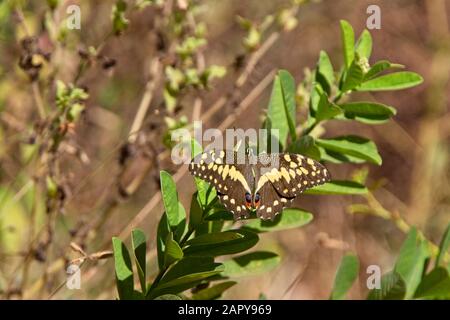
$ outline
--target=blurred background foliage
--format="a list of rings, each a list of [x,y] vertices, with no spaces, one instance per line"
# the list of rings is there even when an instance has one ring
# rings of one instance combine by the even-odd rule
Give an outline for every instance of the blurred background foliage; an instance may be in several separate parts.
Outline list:
[[[173,172],[181,202],[187,205],[195,188],[191,178],[170,161],[170,132],[202,118],[205,128],[258,128],[264,115],[261,110],[267,107],[275,69],[288,69],[298,83],[308,78],[321,49],[327,52],[334,66],[342,65],[339,19],[351,22],[358,35],[365,26],[367,6],[375,4],[381,7],[381,30],[371,30],[374,44],[372,59],[397,61],[425,77],[422,85],[400,92],[357,93],[362,98],[396,106],[398,112],[392,121],[374,127],[348,121],[345,127],[329,120],[324,129],[333,136],[354,132],[374,140],[383,159],[383,166],[356,165],[328,166],[335,179],[354,175],[357,180],[369,176],[370,196],[301,196],[296,202],[315,213],[314,221],[305,227],[271,234],[261,238],[257,248],[278,252],[283,262],[268,274],[246,278],[226,293],[225,298],[257,298],[262,292],[266,298],[283,299],[328,298],[338,266],[344,253],[350,250],[358,254],[360,266],[358,281],[347,296],[352,300],[367,296],[365,269],[371,264],[379,265],[384,272],[391,270],[409,225],[414,225],[431,241],[438,244],[450,219],[450,113],[449,107],[450,43],[449,26],[450,6],[445,0],[425,1],[394,0],[360,1],[234,1],[143,0],[133,1],[12,0],[0,2],[0,290],[2,298],[116,298],[111,252],[111,236],[117,235],[127,241],[132,228],[139,226],[148,236],[149,257],[155,256],[157,223],[163,210],[159,190],[159,170]],[[66,264],[81,257],[89,257],[83,266],[81,290],[69,290],[64,286]],[[67,29],[67,7],[74,4],[81,8],[81,30]],[[305,95],[300,85],[296,101],[301,105]],[[149,275],[155,273],[157,265],[150,265]]]

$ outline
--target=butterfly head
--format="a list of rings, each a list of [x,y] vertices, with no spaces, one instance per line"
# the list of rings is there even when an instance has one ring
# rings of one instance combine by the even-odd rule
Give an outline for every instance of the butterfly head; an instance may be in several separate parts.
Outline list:
[[[245,204],[247,208],[248,209],[253,211],[254,210],[258,209],[258,208],[260,204],[261,198],[259,193],[254,194],[253,197],[248,191],[245,195]]]

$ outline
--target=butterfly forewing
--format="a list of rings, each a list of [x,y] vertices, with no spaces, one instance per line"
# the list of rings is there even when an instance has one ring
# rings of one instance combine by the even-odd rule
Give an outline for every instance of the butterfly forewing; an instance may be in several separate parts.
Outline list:
[[[238,153],[231,151],[225,151],[209,150],[195,157],[192,161],[189,167],[189,171],[195,176],[205,180],[215,187],[221,202],[228,211],[232,212],[236,219],[243,216],[248,218],[249,214],[245,205],[245,193],[251,193],[251,186],[252,172],[247,158],[243,155],[241,159]]]

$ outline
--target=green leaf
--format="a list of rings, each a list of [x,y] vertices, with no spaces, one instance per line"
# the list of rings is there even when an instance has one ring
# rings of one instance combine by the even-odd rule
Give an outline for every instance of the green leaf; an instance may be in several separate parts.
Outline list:
[[[229,221],[234,221],[234,217],[232,213],[227,210],[217,210],[219,211],[215,211],[209,215],[205,217],[205,220],[210,221],[222,220]]]
[[[194,36],[187,36],[189,37],[185,38],[183,42],[177,46],[175,50],[177,54],[181,56],[182,60],[194,54],[199,48],[203,46],[207,43],[206,39],[202,38],[192,37]]]
[[[165,209],[170,227],[173,229],[177,226],[179,222],[179,218],[178,216],[179,212],[178,201],[178,195],[176,189],[176,185],[172,177],[169,173],[165,171],[160,171],[161,190],[162,196]]]
[[[352,102],[350,103],[345,103],[338,106],[344,110],[345,118],[359,121],[363,123],[372,124],[384,123],[385,121],[389,120],[392,116],[396,114],[396,110],[393,107],[382,104],[370,102]]]
[[[89,96],[89,94],[82,88],[74,87],[72,84],[71,86],[69,99],[72,100],[86,100]]]
[[[52,10],[56,9],[60,1],[58,0],[47,0],[46,2],[50,9]],[[3,8],[0,4],[0,20],[2,24],[3,22],[3,14],[6,13],[2,10],[7,10],[8,6],[4,6]]]
[[[340,23],[342,42],[344,59],[346,68],[350,67],[354,59],[354,46],[355,48],[354,41],[354,32],[352,26],[346,21],[341,19]]]
[[[264,232],[277,231],[289,229],[296,228],[303,226],[307,224],[313,220],[313,215],[305,210],[292,208],[288,208],[283,210],[280,214],[275,217],[273,221],[265,221],[260,219],[256,219],[246,224],[243,228],[256,232]]]
[[[328,194],[341,195],[362,195],[367,194],[368,190],[365,186],[353,181],[335,180],[329,182],[322,185],[317,186],[307,190],[304,192],[305,194],[322,195]]]
[[[206,272],[213,271],[220,267],[222,265],[219,263],[215,263],[213,257],[185,257],[179,261],[173,266],[168,270],[161,280],[161,284],[162,283],[168,282],[188,274],[197,274]]]
[[[0,186],[0,260],[5,261],[6,256],[10,255],[12,256],[24,249],[27,245],[29,240],[25,235],[29,227],[30,219],[28,213],[35,209],[37,214],[41,217],[45,216],[44,202],[42,201],[45,197],[41,190],[41,186],[34,183],[30,183],[30,189],[24,195],[23,201],[17,198],[15,187],[11,185],[4,184]],[[0,278],[0,289],[5,290],[7,285],[4,281],[3,272]],[[17,178],[24,183],[30,179],[21,174]],[[1,132],[3,142],[5,137]],[[28,159],[35,159],[33,155]],[[29,163],[28,160],[21,163]]]
[[[400,69],[404,68],[404,66],[400,64],[394,64],[386,60],[380,60],[374,64],[364,76],[364,80],[368,80],[374,77],[380,73],[386,70],[395,69]]]
[[[56,80],[56,97],[58,105],[59,105],[59,100],[63,100],[68,93],[67,87],[65,83],[64,82],[60,80]]]
[[[174,231],[174,238],[176,241],[180,241],[182,238],[185,232],[186,228],[186,212],[184,207],[180,201],[178,203],[178,215],[180,220]]]
[[[165,87],[163,90],[163,94],[165,107],[167,110],[169,114],[173,114],[177,104],[177,98],[176,93],[175,93],[168,88],[168,84],[167,83]]]
[[[374,142],[368,139],[362,137],[349,135],[350,136],[345,136],[327,139],[316,139],[316,144],[321,147],[325,149],[363,159],[378,165],[382,165],[382,160],[379,154],[376,146]]]
[[[244,230],[232,230],[223,232],[211,233],[198,236],[188,242],[189,246],[184,251],[186,256],[217,256],[238,253],[246,250],[254,246],[259,241],[257,234]]]
[[[337,152],[335,152],[331,150],[327,150],[321,147],[317,147],[320,153],[320,159],[321,161],[325,161],[333,163],[348,163],[346,162],[359,164],[367,162],[366,161],[366,160],[349,155],[347,155]]]
[[[260,44],[261,40],[261,32],[256,27],[252,26],[248,31],[247,36],[243,38],[243,43],[246,48],[250,51],[252,51],[256,49]]]
[[[271,125],[271,129],[279,129],[279,140],[284,149],[286,142],[289,132],[293,141],[296,139],[295,126],[296,121],[295,118],[296,113],[295,96],[296,92],[294,79],[286,70],[280,70],[275,78],[267,112],[267,117]]]
[[[186,83],[187,85],[198,86],[199,86],[200,82],[200,78],[197,69],[193,68],[187,68],[184,73],[186,78],[185,77]]]
[[[186,245],[208,245],[215,244],[238,239],[242,239],[244,236],[238,232],[232,231],[224,231],[226,232],[212,233],[211,233],[195,237],[195,238],[191,239],[186,242]]]
[[[199,202],[198,197],[198,192],[196,192],[192,195],[191,199],[190,214],[189,224],[191,229],[195,229],[203,220],[203,210]]]
[[[111,16],[113,27],[114,34],[118,35],[122,33],[128,27],[129,21],[125,16],[125,12],[127,7],[127,3],[123,0],[117,0],[113,7]]]
[[[212,205],[215,201],[217,196],[216,189],[210,185],[205,181],[198,178],[194,178],[197,186],[198,194],[198,199],[199,203],[202,207],[203,210],[207,210],[210,209],[211,203]]]
[[[215,263],[211,257],[185,257],[172,266],[162,278],[157,287],[150,291],[147,296],[148,300],[164,294],[176,294],[193,287],[197,285],[204,280],[218,274],[223,271],[223,267],[220,263]]]
[[[395,266],[394,271],[402,277],[406,285],[406,293],[405,298],[411,298],[420,282],[424,269],[424,264],[428,254],[424,242],[418,238],[417,232],[415,228],[412,228],[403,244]]]
[[[221,78],[225,76],[227,71],[225,67],[217,65],[211,65],[205,69],[200,76],[203,86],[208,87],[209,83],[215,78]]]
[[[161,189],[162,197],[169,225],[172,230],[176,230],[181,224],[185,223],[186,217],[184,210],[180,204],[178,200],[178,194],[176,189],[176,185],[171,175],[165,171],[161,171],[160,174],[161,185]]]
[[[346,73],[345,74],[344,79],[342,85],[341,91],[345,92],[353,89],[357,87],[362,83],[364,76],[364,72],[359,62],[355,60],[351,63],[351,64]]]
[[[142,291],[145,295],[146,291],[146,238],[144,232],[138,229],[132,230],[132,245],[139,278]]]
[[[214,233],[221,232],[223,227],[224,227],[225,221],[222,219],[204,219],[207,221],[205,221],[197,227],[195,231],[195,235],[198,236],[203,235],[209,233]],[[234,221],[234,218],[230,220]]]
[[[370,291],[367,300],[403,300],[406,293],[406,285],[401,276],[396,273],[392,271],[392,272],[386,274],[382,276],[381,281],[381,289],[373,289]]]
[[[438,267],[443,261],[444,257],[448,250],[450,245],[450,223],[449,223],[443,236],[440,243],[439,247],[439,251],[438,255],[436,259],[435,267]]]
[[[331,91],[331,87],[333,86],[335,80],[334,75],[333,67],[329,58],[326,52],[322,50],[320,51],[319,60],[317,64],[315,79],[324,89],[327,93],[329,95]]]
[[[182,300],[182,298],[180,296],[172,294],[165,294],[161,295],[155,298],[154,300]]]
[[[414,295],[414,298],[437,299],[450,299],[450,278],[448,272],[445,268],[439,267],[434,269],[428,274],[424,277],[417,289]]]
[[[397,90],[404,89],[416,86],[423,82],[423,78],[415,72],[402,71],[402,72],[391,73],[363,82],[360,86],[355,89],[358,91],[376,91]]]
[[[333,287],[330,299],[335,300],[340,300],[345,299],[347,293],[350,289],[358,276],[359,268],[359,262],[358,257],[352,254],[348,254],[343,257],[340,264],[335,278]]]
[[[68,120],[69,120],[73,122],[79,121],[78,120],[82,112],[83,110],[84,112],[85,107],[83,104],[79,103],[74,103],[70,108],[67,115]]]
[[[338,106],[331,102],[329,102],[328,97],[320,85],[316,84],[315,89],[320,98],[317,107],[317,111],[315,117],[317,121],[320,121],[334,118],[336,116],[342,113],[342,111]]]
[[[316,160],[319,161],[320,159],[321,154],[319,149],[315,144],[314,138],[308,135],[304,135],[297,140],[289,146],[288,150],[290,153],[301,154]]]
[[[369,31],[365,29],[361,34],[357,42],[355,51],[359,56],[367,59],[368,60],[370,58],[372,50],[372,39],[371,35]]]
[[[250,276],[259,274],[267,272],[277,267],[281,260],[281,258],[276,254],[272,252],[262,251],[258,251],[243,255],[227,260],[223,262],[224,270],[220,275],[227,277],[237,277]]]
[[[113,237],[112,240],[115,268],[116,282],[119,298],[123,300],[126,299],[133,299],[134,293],[134,289],[133,274],[130,256],[128,251],[126,247],[120,239],[116,237]]]
[[[312,88],[311,90],[309,102],[310,111],[310,115],[311,115],[308,119],[311,123],[315,120],[314,117],[317,112],[320,100],[321,100],[322,92],[324,91],[320,83],[316,83]]]
[[[211,300],[219,298],[223,293],[225,291],[236,284],[238,282],[232,281],[225,281],[227,282],[222,282],[214,285],[211,287],[203,289],[192,295],[192,299],[195,300]]]
[[[160,270],[164,269],[164,260],[165,244],[168,234],[169,236],[170,231],[170,227],[167,220],[167,216],[165,212],[160,219],[157,230],[157,247],[158,265]]]
[[[164,266],[167,267],[169,266],[176,261],[181,260],[183,257],[183,252],[179,245],[173,238],[173,234],[169,233],[166,240],[165,245],[165,249]]]
[[[162,283],[158,285],[157,290],[159,291],[170,288],[173,292],[177,293],[185,290],[185,285],[189,288],[194,286],[200,282],[210,277],[218,274],[223,271],[223,267],[219,266],[214,270],[197,273],[193,274],[189,274],[185,275],[173,280]],[[180,287],[183,288],[184,289],[180,289]]]
[[[55,198],[58,194],[58,186],[57,184],[51,176],[47,175],[46,178],[46,189],[47,197],[50,198]]]
[[[277,130],[272,130],[272,124],[271,120],[267,115],[263,122],[262,127],[266,132],[262,131],[260,134],[260,136],[257,140],[257,154],[263,153],[264,152],[269,153],[273,152],[271,150],[273,146],[280,148],[280,144],[279,131]],[[266,136],[263,135],[265,134]]]
[[[191,157],[194,158],[202,152],[202,147],[196,139],[191,139]]]
[[[341,108],[337,105],[331,102],[329,102],[326,96],[324,100],[323,97],[320,102],[318,107],[318,111],[316,115],[316,119],[319,121],[332,119],[341,114],[342,112]]]

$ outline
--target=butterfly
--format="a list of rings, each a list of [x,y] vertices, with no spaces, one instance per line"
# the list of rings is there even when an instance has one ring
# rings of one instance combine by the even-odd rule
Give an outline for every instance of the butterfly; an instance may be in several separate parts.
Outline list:
[[[251,212],[256,211],[256,216],[264,220],[274,219],[284,208],[288,207],[297,196],[305,190],[330,181],[329,171],[320,163],[303,155],[287,153],[262,153],[258,155],[237,153],[239,152],[212,149],[194,157],[189,165],[189,170],[192,175],[206,181],[216,189],[219,199],[226,209],[232,213],[235,219],[249,218]]]

